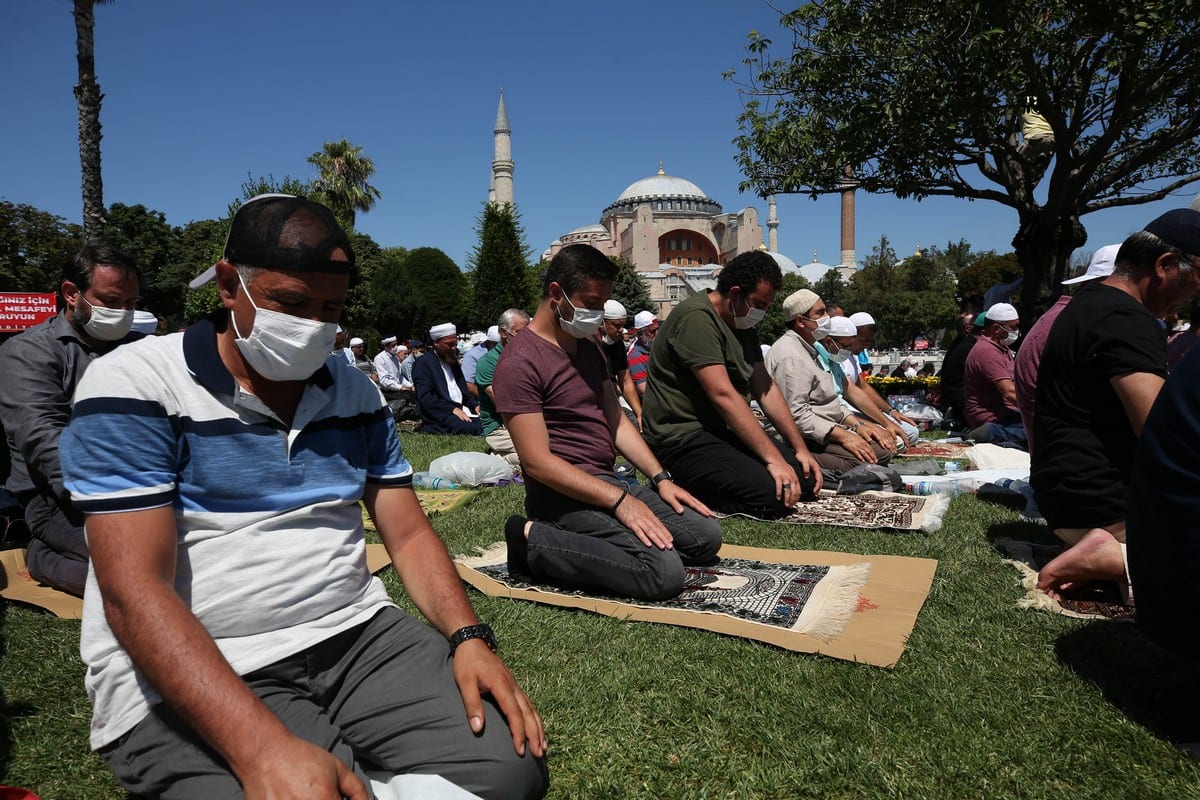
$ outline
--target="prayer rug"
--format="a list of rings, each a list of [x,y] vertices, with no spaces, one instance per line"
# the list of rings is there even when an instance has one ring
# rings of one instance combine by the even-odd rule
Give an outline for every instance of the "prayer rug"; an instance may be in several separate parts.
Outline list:
[[[798,503],[790,515],[776,519],[760,521],[794,524],[819,524],[873,529],[918,530],[933,532],[939,530],[949,503],[949,496],[938,494],[923,496],[877,491],[868,491],[851,495],[840,495],[830,490],[823,489],[815,501]],[[746,514],[718,515],[721,516],[739,516],[760,519]]]
[[[0,596],[12,601],[35,605],[65,619],[82,619],[82,599],[61,591],[39,583],[29,575],[25,559],[26,549],[11,549],[0,551]]]
[[[1010,556],[1003,561],[1018,571],[1021,585],[1026,594],[1017,601],[1017,607],[1051,612],[1078,619],[1133,621],[1136,616],[1135,607],[1126,603],[1117,584],[1112,582],[1088,582],[1063,593],[1062,599],[1056,599],[1037,588],[1039,569],[1063,551],[1063,546],[1037,544],[1001,538],[995,545],[1001,553]]]
[[[416,493],[421,506],[427,517],[457,509],[470,503],[478,494],[478,490],[436,490],[416,489]],[[364,506],[362,513],[365,530],[376,532],[375,528]]]
[[[427,516],[450,511],[466,505],[472,501],[479,493],[475,490],[434,490],[418,489],[416,492],[421,505]]]
[[[934,440],[923,440],[914,445],[908,447],[904,453],[898,455],[902,457],[950,458],[966,458],[966,452],[972,445],[961,443],[945,443]]]
[[[458,557],[455,564],[462,579],[485,594],[589,611],[624,620],[653,622],[696,628],[765,642],[791,651],[813,653],[890,668],[899,660],[932,583],[937,561],[894,556],[864,556],[834,552],[777,550],[726,545],[720,550],[721,563],[712,567],[691,567],[681,596],[662,602],[632,600],[544,585],[533,586],[507,575],[505,544],[499,541],[477,557]]]

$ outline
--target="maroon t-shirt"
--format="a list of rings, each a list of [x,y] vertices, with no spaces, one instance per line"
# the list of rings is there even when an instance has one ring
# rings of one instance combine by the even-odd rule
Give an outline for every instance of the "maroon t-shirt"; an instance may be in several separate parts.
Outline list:
[[[589,474],[612,474],[615,458],[614,434],[605,417],[602,405],[603,392],[613,395],[606,360],[597,344],[589,339],[579,339],[577,353],[571,355],[527,329],[513,338],[504,349],[497,364],[492,385],[498,411],[503,414],[541,413],[544,417],[552,453]],[[532,496],[551,490],[530,476],[525,475],[527,493]]]
[[[985,336],[981,336],[968,355],[965,367],[965,414],[968,424],[975,427],[1001,419],[1019,409],[1009,405],[995,385],[996,381],[1004,379],[1014,380],[1013,354],[1008,348]]]

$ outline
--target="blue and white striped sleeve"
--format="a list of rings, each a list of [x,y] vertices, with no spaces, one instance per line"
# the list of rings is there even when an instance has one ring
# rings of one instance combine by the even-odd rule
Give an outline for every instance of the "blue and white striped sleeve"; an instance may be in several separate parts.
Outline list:
[[[388,486],[411,486],[413,470],[403,453],[392,416],[387,406],[382,406],[368,426],[368,463],[366,480],[371,483]]]
[[[60,439],[60,453],[65,485],[75,506],[83,512],[93,514],[143,510],[171,504],[176,501],[180,431],[179,421],[160,402],[138,394],[135,377],[124,370],[108,369],[101,359],[90,367],[77,388],[71,421]]]

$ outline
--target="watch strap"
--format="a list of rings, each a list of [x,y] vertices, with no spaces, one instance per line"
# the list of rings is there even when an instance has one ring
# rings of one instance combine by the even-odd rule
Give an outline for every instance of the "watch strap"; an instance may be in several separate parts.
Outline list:
[[[660,482],[666,480],[673,480],[673,477],[670,472],[664,469],[649,479],[649,483],[653,489],[657,489]]]
[[[487,646],[495,653],[498,646],[493,630],[486,624],[480,623],[475,625],[465,626],[452,633],[449,640],[451,656],[461,644],[472,639],[482,639]]]

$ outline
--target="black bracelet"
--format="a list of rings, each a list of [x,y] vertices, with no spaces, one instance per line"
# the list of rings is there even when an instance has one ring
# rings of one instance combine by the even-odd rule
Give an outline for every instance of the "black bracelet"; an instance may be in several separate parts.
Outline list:
[[[623,488],[621,496],[618,499],[612,506],[610,510],[611,514],[615,515],[617,509],[626,497],[628,493],[628,487],[627,485]]]

